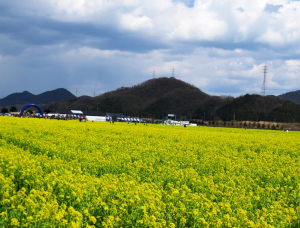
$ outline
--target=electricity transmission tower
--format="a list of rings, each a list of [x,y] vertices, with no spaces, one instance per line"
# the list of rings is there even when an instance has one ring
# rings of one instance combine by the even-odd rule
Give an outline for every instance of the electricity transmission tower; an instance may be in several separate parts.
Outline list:
[[[265,96],[266,94],[266,88],[267,90],[266,86],[267,88],[266,83],[267,69],[266,63],[265,66],[263,68],[264,77],[261,93],[261,95]]]

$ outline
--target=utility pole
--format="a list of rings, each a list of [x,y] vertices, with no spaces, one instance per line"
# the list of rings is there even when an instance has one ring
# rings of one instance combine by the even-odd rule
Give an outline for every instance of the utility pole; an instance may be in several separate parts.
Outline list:
[[[263,68],[264,77],[261,93],[261,95],[266,96],[266,88],[267,90],[266,81],[267,71],[267,67],[265,63],[265,66]]]

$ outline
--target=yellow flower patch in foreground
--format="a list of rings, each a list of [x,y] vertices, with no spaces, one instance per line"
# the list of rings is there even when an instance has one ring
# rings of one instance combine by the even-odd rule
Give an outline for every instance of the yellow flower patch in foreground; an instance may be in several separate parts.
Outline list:
[[[0,117],[0,227],[277,227],[298,227],[300,219],[300,133],[294,132],[214,128],[153,125],[115,123],[66,121],[4,117]]]

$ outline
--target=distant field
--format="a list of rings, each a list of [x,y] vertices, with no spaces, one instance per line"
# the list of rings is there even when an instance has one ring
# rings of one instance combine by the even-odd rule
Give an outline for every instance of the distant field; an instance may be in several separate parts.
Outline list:
[[[291,132],[226,128],[191,127],[154,125],[96,122],[87,122],[0,117],[0,227],[300,227],[300,132]]]

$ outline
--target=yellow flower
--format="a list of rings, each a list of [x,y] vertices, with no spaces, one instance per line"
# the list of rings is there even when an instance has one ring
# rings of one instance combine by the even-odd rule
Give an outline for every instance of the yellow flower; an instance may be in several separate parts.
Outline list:
[[[29,222],[33,221],[33,217],[32,216],[28,216],[27,219],[28,223]]]
[[[0,216],[3,217],[7,216],[7,212],[2,212],[1,211]]]
[[[170,223],[169,226],[169,228],[175,228],[176,227],[174,223]]]
[[[89,216],[89,213],[87,209],[85,209],[84,208],[83,213],[85,216]]]
[[[18,220],[19,219],[14,218],[12,219],[11,220],[11,225],[14,226],[20,226],[20,224]]]
[[[93,223],[94,224],[95,224],[97,220],[94,216],[90,216],[89,219],[89,221]]]

